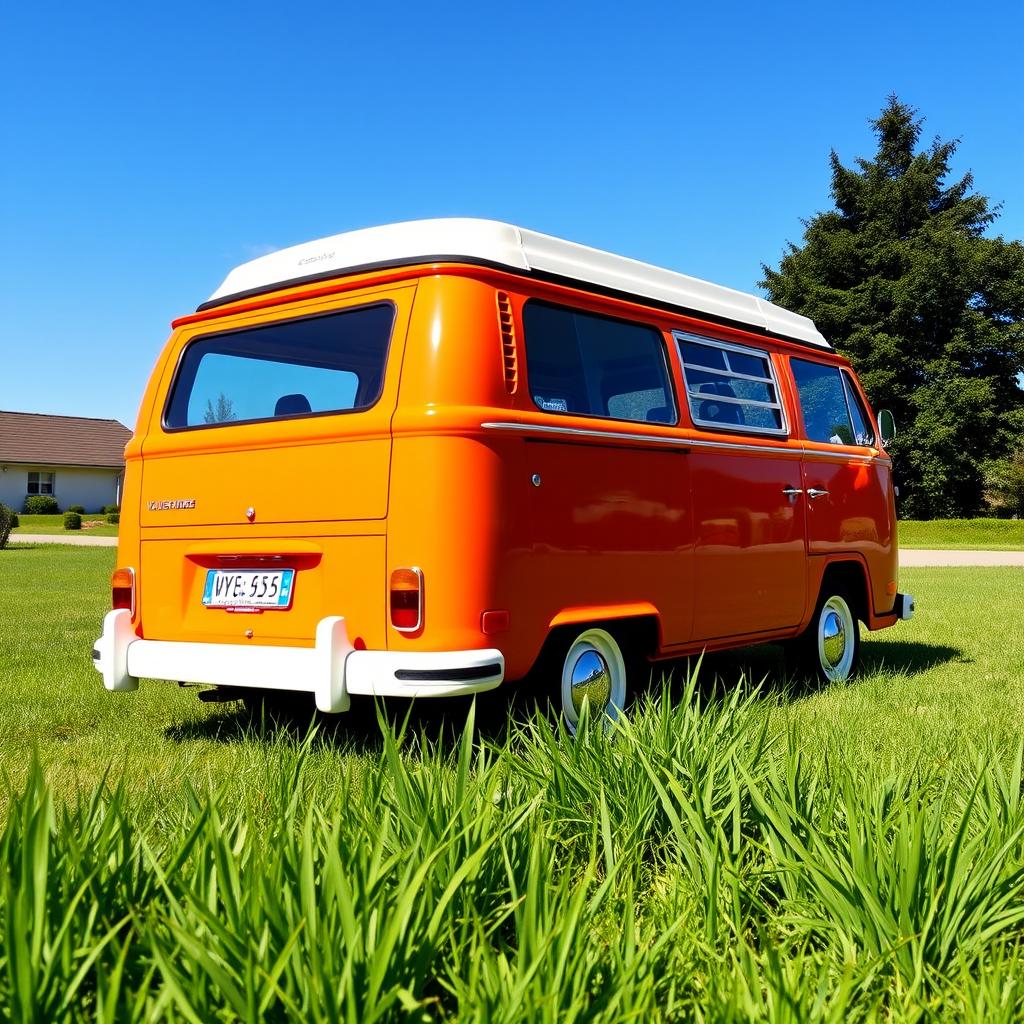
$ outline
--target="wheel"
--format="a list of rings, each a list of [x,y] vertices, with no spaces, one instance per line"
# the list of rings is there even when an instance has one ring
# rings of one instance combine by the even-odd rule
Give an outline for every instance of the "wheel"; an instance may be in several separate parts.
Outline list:
[[[800,667],[808,675],[820,681],[831,682],[845,682],[852,678],[858,666],[860,651],[860,637],[859,622],[853,613],[848,599],[843,593],[826,591],[822,593],[808,627],[794,643],[793,647]]]
[[[608,631],[598,628],[588,628],[577,636],[568,646],[562,663],[559,694],[561,714],[570,732],[575,733],[581,716],[584,700],[589,702],[589,714],[592,720],[604,716],[612,722],[624,711],[628,694],[626,660],[618,642]]]

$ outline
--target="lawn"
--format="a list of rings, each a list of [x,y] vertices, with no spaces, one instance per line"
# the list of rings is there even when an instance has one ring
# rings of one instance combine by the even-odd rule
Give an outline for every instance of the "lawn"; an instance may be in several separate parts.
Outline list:
[[[81,531],[65,531],[63,524],[63,515],[31,515],[19,513],[19,527],[12,531],[11,537],[16,539],[19,534],[60,534],[98,536],[118,536],[118,524],[107,524],[105,515],[82,515],[83,527]]]
[[[988,550],[1024,550],[1024,520],[979,519],[962,520],[900,521],[898,529],[900,547],[908,548]]]
[[[1019,569],[917,569],[900,575],[920,608],[915,620],[865,639],[864,674],[855,684],[812,691],[787,683],[779,651],[769,647],[707,658],[689,682],[682,664],[612,736],[591,728],[573,741],[519,702],[496,695],[480,703],[465,735],[467,703],[417,710],[403,733],[398,709],[378,724],[372,705],[313,727],[301,713],[280,724],[244,713],[239,704],[203,705],[193,691],[146,681],[135,694],[105,694],[88,655],[106,604],[113,550],[38,547],[0,551],[0,754],[9,816],[0,843],[0,1003],[12,1018],[41,1020],[473,1020],[1014,1020],[1024,1018],[1024,832],[1020,740],[1024,724],[1024,577]]]

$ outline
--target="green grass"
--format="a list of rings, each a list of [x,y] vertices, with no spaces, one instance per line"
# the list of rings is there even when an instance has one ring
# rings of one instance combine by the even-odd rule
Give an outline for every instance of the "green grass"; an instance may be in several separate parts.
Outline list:
[[[615,734],[585,728],[575,741],[522,707],[486,699],[467,723],[464,702],[379,722],[371,705],[313,728],[301,716],[281,725],[247,716],[238,705],[201,705],[190,690],[146,681],[135,694],[106,695],[88,657],[106,602],[112,550],[40,548],[0,551],[0,758],[8,816],[0,838],[0,1005],[9,1019],[46,1021],[701,1020],[1020,1020],[1024,1013],[1024,837],[1020,737],[1024,728],[1024,589],[1019,569],[906,569],[900,583],[919,600],[916,619],[865,639],[865,675],[855,684],[813,692],[789,687],[777,649],[762,648],[706,658],[695,678],[678,665],[671,685],[653,690]],[[743,672],[763,685],[736,684]]]
[[[66,531],[63,526],[63,515],[31,515],[19,513],[19,527],[10,532],[12,540],[16,541],[19,534],[50,535],[114,536],[118,536],[118,524],[107,524],[105,515],[83,515],[83,529],[79,531]],[[93,526],[85,526],[90,522],[98,524]]]
[[[900,521],[898,531],[900,547],[908,548],[986,550],[1024,550],[1024,520],[979,519],[962,520]]]

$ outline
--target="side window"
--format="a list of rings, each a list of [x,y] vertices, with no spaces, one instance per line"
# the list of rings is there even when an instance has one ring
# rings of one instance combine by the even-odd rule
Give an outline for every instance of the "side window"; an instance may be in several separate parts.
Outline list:
[[[538,408],[550,412],[589,415],[639,422],[676,423],[677,417],[661,332],[646,325],[613,319],[529,299],[523,310],[523,325],[530,393]]]
[[[691,415],[695,424],[707,428],[785,435],[787,428],[771,359],[766,351],[718,342],[682,333],[675,333],[681,359]]]
[[[875,437],[870,418],[848,372],[844,370],[842,376],[854,430],[855,444],[863,446],[871,446],[875,444]]]
[[[847,399],[846,387],[839,368],[799,359],[790,359],[804,420],[806,435],[809,440],[834,444],[853,445],[858,443]]]

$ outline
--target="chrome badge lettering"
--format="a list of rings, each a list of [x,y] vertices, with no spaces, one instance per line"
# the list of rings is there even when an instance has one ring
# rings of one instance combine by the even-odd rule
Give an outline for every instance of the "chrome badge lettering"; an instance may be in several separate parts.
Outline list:
[[[194,509],[196,506],[196,501],[193,497],[188,499],[179,499],[151,501],[147,503],[149,511],[160,511],[186,509]]]

